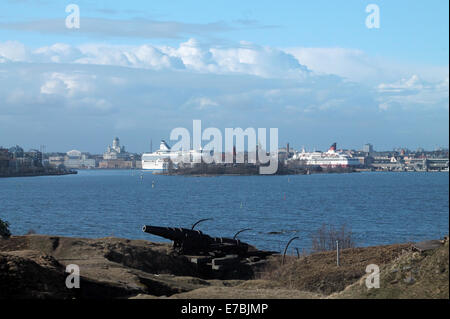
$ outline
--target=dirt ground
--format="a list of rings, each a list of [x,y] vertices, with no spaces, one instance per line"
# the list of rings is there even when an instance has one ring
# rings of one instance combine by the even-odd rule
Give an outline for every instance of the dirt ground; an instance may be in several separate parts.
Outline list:
[[[9,239],[0,239],[0,298],[166,298],[187,299],[196,298],[225,299],[274,298],[291,299],[328,298],[449,298],[448,242],[436,249],[425,252],[414,251],[412,244],[406,244],[348,249],[341,251],[340,266],[336,265],[336,252],[317,253],[299,258],[289,256],[282,267],[280,256],[272,256],[265,268],[258,272],[253,280],[225,280],[202,278],[195,266],[186,257],[171,253],[170,245],[139,240],[131,240],[116,238],[87,239],[37,235],[14,236]],[[65,267],[70,264],[80,265],[81,289],[65,289]],[[368,264],[377,264],[381,271],[381,288],[368,290],[364,284],[366,274],[365,269]]]

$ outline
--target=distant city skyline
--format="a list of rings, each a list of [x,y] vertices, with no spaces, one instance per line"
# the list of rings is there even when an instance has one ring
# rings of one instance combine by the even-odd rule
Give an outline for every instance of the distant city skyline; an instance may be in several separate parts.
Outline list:
[[[191,128],[192,120],[201,119],[205,127],[278,128],[280,147],[289,142],[292,147],[325,150],[334,142],[343,148],[360,149],[367,143],[374,145],[374,150],[391,150],[398,147],[433,149],[449,145],[449,34],[448,1],[325,0],[311,1],[188,1],[72,1],[80,8],[80,28],[68,29],[66,23],[68,3],[54,0],[39,1],[5,0],[0,5],[0,146],[9,147],[17,144],[27,149],[45,145],[48,152],[78,150],[101,154],[117,135],[130,152],[140,153],[150,150],[150,138],[156,146],[162,137],[169,141],[170,131],[177,127]],[[379,28],[367,28],[368,4],[379,6]]]
[[[106,143],[104,149],[95,150],[87,150],[83,145],[70,147],[63,149],[54,149],[44,144],[36,146],[27,146],[27,144],[20,144],[4,145],[0,144],[0,148],[8,148],[19,146],[26,151],[33,149],[40,150],[44,147],[44,153],[66,153],[75,150],[94,155],[102,155],[109,150],[107,149],[111,144],[112,138],[111,141]],[[440,149],[444,149],[448,150],[448,146],[437,145],[433,148],[429,149],[420,146],[416,147],[396,146],[389,148],[383,148],[377,147],[371,143],[364,143],[359,146],[351,147],[337,143],[337,149],[345,149],[359,151],[366,151],[365,146],[369,144],[371,145],[374,152],[392,151],[401,149],[413,151],[423,150],[424,151],[435,151]],[[312,151],[316,150],[321,151],[327,151],[332,143],[331,142],[323,147],[300,145],[293,145],[290,141],[283,144],[279,143],[279,148],[287,147],[286,146],[288,142],[291,150],[301,151],[303,147],[308,151]],[[148,148],[143,150],[129,150],[128,145],[120,140],[122,146],[127,148],[127,152],[134,154],[139,154],[149,152],[152,143],[152,152],[158,149],[161,139],[155,140],[148,144]],[[162,138],[168,142],[169,146],[171,146],[177,141],[172,141],[168,138]]]

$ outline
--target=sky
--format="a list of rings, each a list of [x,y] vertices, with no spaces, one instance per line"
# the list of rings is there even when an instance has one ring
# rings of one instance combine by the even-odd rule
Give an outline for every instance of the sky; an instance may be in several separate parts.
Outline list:
[[[448,146],[449,114],[449,5],[447,0],[413,1],[340,0],[292,1],[233,1],[111,1],[0,0],[0,146],[22,145],[26,149],[45,145],[47,151],[66,151],[73,149],[101,154],[116,135],[131,152],[149,151],[151,139],[155,147],[161,138],[169,139],[171,130],[182,126],[192,131],[192,120],[201,119],[203,127],[232,128],[278,128],[280,146],[288,142],[293,148],[326,149],[335,141],[342,148],[361,149],[364,143],[373,143],[375,150],[390,150],[399,147],[435,149]],[[72,13],[65,10],[68,4],[76,4],[80,11],[80,28],[66,28],[66,18]],[[379,7],[379,28],[368,28],[366,6],[373,3]]]

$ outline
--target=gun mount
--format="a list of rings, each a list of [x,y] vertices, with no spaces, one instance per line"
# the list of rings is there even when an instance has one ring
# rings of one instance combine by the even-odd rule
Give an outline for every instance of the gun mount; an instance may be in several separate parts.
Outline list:
[[[230,279],[247,278],[253,278],[255,272],[266,264],[268,257],[279,252],[258,250],[253,246],[236,239],[236,236],[247,229],[242,230],[237,233],[233,239],[221,237],[212,237],[199,231],[193,229],[198,222],[191,229],[153,226],[147,225],[143,226],[142,230],[147,233],[161,237],[173,241],[173,249],[178,253],[183,255],[196,265],[198,271],[204,276],[210,278],[226,278]]]
[[[213,237],[202,233],[201,231],[183,228],[175,228],[144,225],[142,230],[147,233],[168,239],[173,241],[173,248],[179,252],[185,254],[208,255],[214,254],[215,255],[226,255],[233,254],[241,256],[246,254],[251,246],[239,240],[229,238]]]

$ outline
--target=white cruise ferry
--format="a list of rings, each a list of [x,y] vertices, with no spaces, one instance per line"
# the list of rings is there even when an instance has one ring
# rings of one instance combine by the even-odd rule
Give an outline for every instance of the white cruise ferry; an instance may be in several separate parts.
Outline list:
[[[306,165],[310,166],[333,167],[342,167],[357,166],[361,164],[359,160],[350,156],[350,155],[340,152],[336,151],[336,143],[334,143],[327,152],[310,152],[310,153],[303,151],[294,155],[293,159],[296,160],[304,161]]]
[[[154,170],[158,171],[163,170],[167,170],[169,167],[169,161],[179,155],[177,152],[171,152],[171,150],[167,143],[162,139],[160,145],[160,149],[152,153],[144,153],[142,156],[142,170]]]
[[[168,170],[170,162],[172,161],[173,168],[178,168],[177,161],[184,161],[183,164],[192,164],[196,163],[201,162],[202,155],[205,151],[201,149],[200,150],[178,151],[172,151],[168,144],[162,139],[160,145],[160,149],[152,153],[144,153],[142,156],[142,170],[148,170],[161,171]],[[210,152],[209,156],[213,156],[213,152]]]

